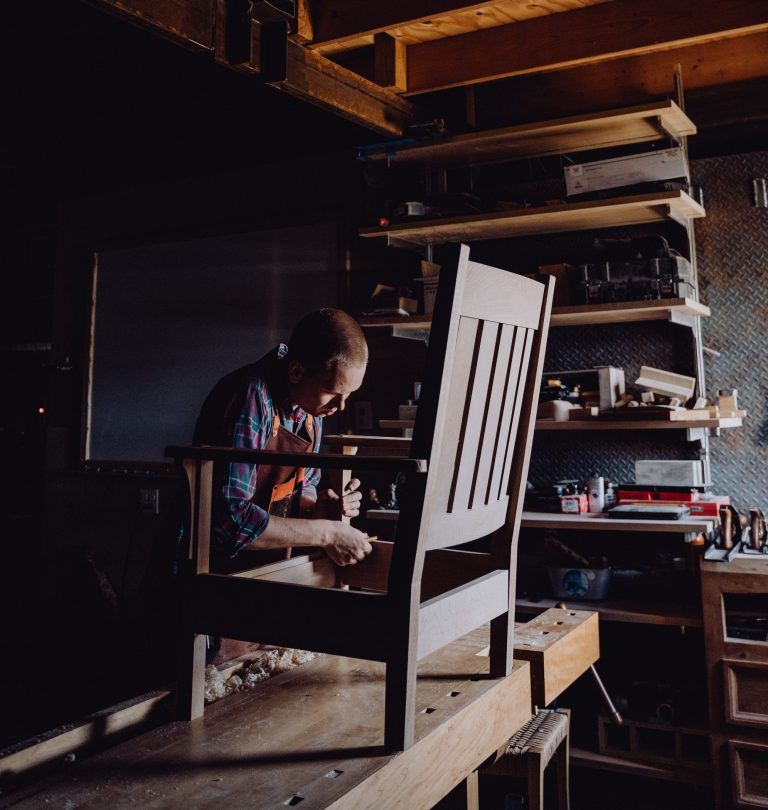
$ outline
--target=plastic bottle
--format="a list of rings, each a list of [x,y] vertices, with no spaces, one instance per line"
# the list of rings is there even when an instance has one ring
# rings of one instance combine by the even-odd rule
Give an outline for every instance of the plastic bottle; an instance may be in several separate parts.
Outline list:
[[[593,473],[593,477],[587,482],[587,488],[589,504],[589,513],[602,513],[605,508],[605,482],[603,477]]]

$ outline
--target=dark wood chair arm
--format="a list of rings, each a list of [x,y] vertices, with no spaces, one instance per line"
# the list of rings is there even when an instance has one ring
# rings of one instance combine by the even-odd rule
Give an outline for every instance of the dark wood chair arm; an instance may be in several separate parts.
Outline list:
[[[355,470],[368,471],[374,470],[387,471],[408,471],[422,473],[427,472],[427,460],[402,457],[363,456],[332,454],[281,453],[269,451],[199,445],[183,446],[174,445],[165,448],[165,455],[177,461],[187,460],[214,461],[232,463],[267,464],[278,466],[308,466],[329,469]]]

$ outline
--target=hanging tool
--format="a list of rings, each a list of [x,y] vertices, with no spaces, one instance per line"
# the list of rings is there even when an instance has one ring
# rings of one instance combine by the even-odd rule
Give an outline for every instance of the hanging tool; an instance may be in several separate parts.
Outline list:
[[[623,725],[623,719],[613,702],[593,663],[589,668],[596,684],[603,698],[611,716],[616,724],[620,726]],[[560,602],[555,605],[556,608],[566,610],[568,609],[564,603]]]

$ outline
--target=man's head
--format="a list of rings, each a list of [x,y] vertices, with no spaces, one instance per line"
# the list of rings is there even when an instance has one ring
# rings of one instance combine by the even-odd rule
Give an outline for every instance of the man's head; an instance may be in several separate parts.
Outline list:
[[[290,339],[288,350],[288,381],[290,401],[315,416],[327,416],[344,409],[348,396],[359,388],[362,383],[368,358],[368,348],[361,328],[351,316],[339,309],[323,309],[305,316],[296,326]]]

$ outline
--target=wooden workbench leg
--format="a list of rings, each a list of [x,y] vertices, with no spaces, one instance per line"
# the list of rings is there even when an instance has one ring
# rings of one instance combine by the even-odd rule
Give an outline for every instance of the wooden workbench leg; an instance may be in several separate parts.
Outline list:
[[[480,810],[479,793],[479,775],[478,771],[473,771],[467,778],[464,783],[466,792],[466,810]]]
[[[569,783],[569,739],[567,735],[565,740],[561,742],[554,756],[554,760],[556,771],[558,798],[558,810],[569,810],[570,806]]]
[[[543,810],[544,776],[544,766],[542,760],[541,755],[531,751],[526,754],[528,769],[528,801],[527,806],[528,810]]]

